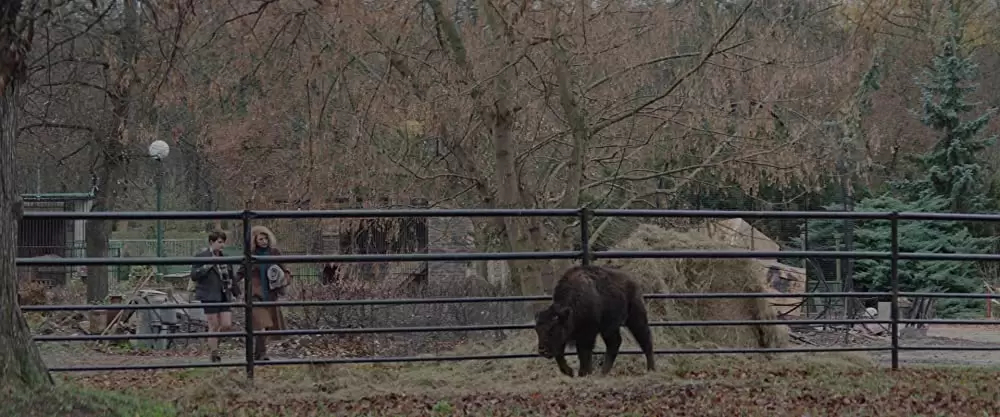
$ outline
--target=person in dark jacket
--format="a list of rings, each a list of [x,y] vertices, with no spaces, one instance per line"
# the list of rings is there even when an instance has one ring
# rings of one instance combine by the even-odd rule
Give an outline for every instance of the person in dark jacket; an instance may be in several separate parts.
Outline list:
[[[237,272],[237,280],[243,283],[244,287],[250,294],[254,302],[269,302],[278,301],[280,296],[285,296],[292,279],[292,274],[286,266],[280,263],[276,264],[256,263],[252,267],[248,274],[241,265]],[[283,330],[285,326],[284,318],[279,306],[254,306],[252,312],[252,325],[254,331]],[[251,253],[260,256],[281,256],[282,252],[277,247],[277,241],[273,232],[265,226],[254,226],[251,230]],[[266,342],[270,339],[279,341],[281,337],[256,335],[254,345],[255,349],[254,356],[255,360],[268,361]]]
[[[218,303],[231,302],[239,296],[240,292],[239,287],[233,284],[235,276],[231,265],[218,264],[208,261],[193,265],[190,276],[195,283],[194,298],[200,302],[207,303]],[[232,325],[231,307],[225,306],[223,307],[203,307],[208,324],[209,332],[228,332]],[[213,231],[208,236],[209,247],[197,253],[194,257],[209,257],[223,256],[223,250],[228,239],[224,231]],[[221,358],[218,349],[218,338],[210,337],[208,341],[211,352],[210,357],[212,362],[220,362]]]

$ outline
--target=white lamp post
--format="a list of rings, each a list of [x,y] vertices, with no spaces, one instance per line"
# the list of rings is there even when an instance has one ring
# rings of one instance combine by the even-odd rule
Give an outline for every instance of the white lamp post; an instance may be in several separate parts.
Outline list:
[[[150,144],[148,151],[150,157],[154,158],[157,162],[157,169],[155,185],[156,199],[156,212],[162,211],[162,189],[163,175],[162,160],[169,155],[170,147],[164,140],[156,140]],[[163,229],[161,220],[157,218],[156,225],[156,254],[157,258],[163,257]],[[157,264],[156,269],[158,278],[162,278],[162,266]]]

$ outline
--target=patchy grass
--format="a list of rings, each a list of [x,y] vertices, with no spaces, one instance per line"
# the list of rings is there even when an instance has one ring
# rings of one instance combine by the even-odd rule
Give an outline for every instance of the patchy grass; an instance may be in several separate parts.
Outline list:
[[[454,363],[387,365],[277,366],[259,367],[254,385],[247,384],[241,370],[192,370],[112,373],[73,377],[76,384],[121,393],[129,398],[140,397],[175,405],[178,415],[285,416],[397,416],[401,415],[442,416],[627,416],[631,415],[718,416],[983,416],[1000,414],[1000,376],[996,369],[924,367],[893,371],[876,367],[855,355],[790,355],[770,361],[748,356],[661,358],[659,370],[646,374],[637,356],[622,357],[609,377],[567,378],[558,373],[554,364],[540,359]]]
[[[155,400],[121,392],[96,390],[71,383],[60,383],[48,389],[26,392],[15,392],[9,389],[3,389],[4,400],[0,404],[0,416],[34,417],[132,417],[136,416],[151,417],[171,417],[179,415],[172,406]]]

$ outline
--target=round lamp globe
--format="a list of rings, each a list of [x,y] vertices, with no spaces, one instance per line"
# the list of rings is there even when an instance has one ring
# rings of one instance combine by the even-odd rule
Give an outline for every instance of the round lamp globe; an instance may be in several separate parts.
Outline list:
[[[149,149],[149,155],[154,158],[160,160],[168,156],[170,149],[169,145],[165,141],[161,140],[156,140],[150,144]]]

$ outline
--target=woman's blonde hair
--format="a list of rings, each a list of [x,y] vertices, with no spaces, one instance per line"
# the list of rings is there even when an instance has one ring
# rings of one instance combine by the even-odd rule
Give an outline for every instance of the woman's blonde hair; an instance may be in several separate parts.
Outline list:
[[[277,247],[277,241],[273,232],[268,228],[264,226],[254,226],[251,230],[251,248],[256,250],[257,246],[256,239],[258,238],[256,237],[262,234],[267,236],[269,243],[270,247]]]

